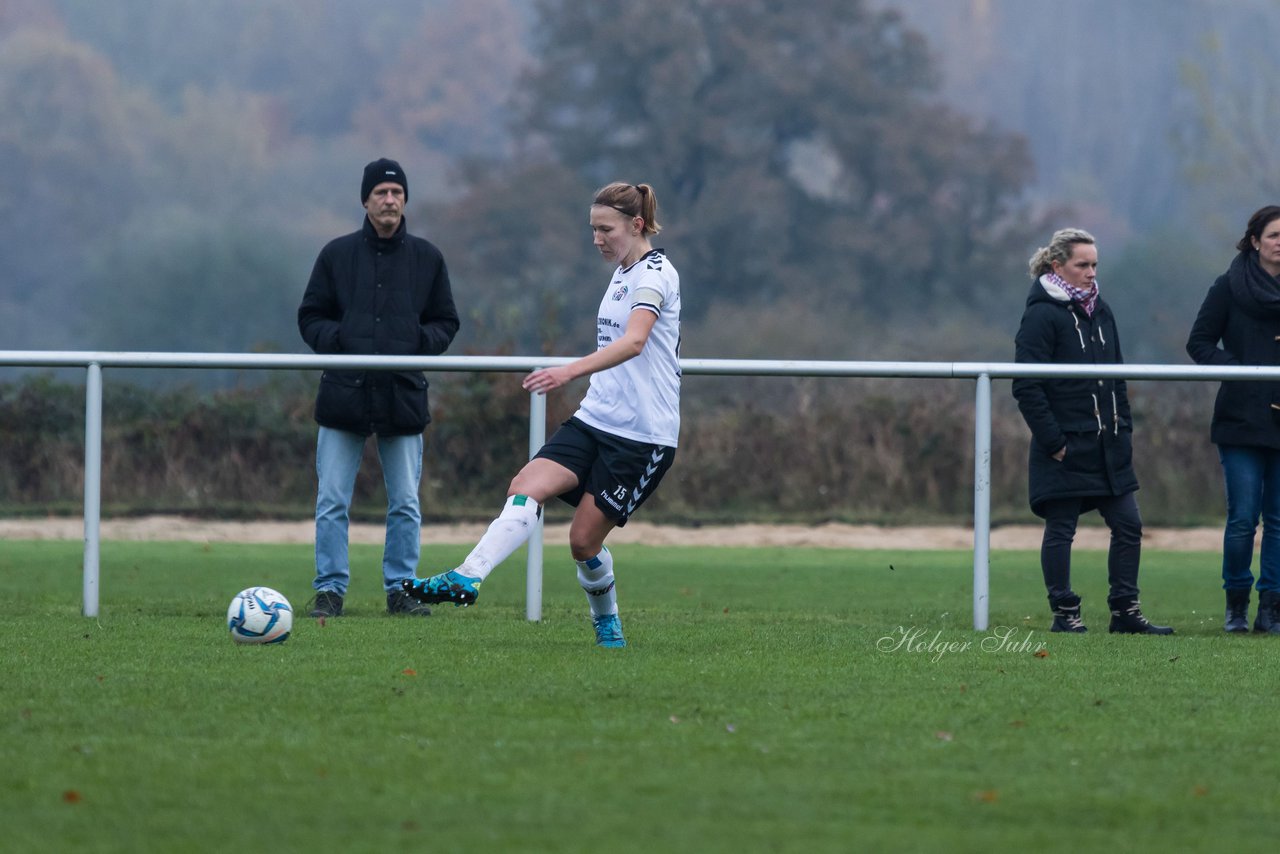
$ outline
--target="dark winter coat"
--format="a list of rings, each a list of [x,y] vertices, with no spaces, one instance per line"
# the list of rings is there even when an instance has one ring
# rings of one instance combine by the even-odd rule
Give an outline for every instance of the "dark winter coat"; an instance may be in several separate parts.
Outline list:
[[[407,234],[404,220],[392,238],[380,238],[366,217],[362,230],[334,239],[320,251],[298,312],[298,325],[304,341],[318,354],[435,355],[445,352],[460,326],[442,253],[427,240]],[[322,373],[314,418],[320,425],[365,435],[408,435],[421,433],[429,422],[428,383],[421,371],[326,371]]]
[[[1188,354],[1198,364],[1280,366],[1280,282],[1259,267],[1256,250],[1237,254],[1225,273],[1210,287],[1192,327],[1186,346]],[[1280,449],[1280,383],[1272,381],[1228,381],[1222,383],[1217,395],[1211,427],[1211,439],[1214,443]]]
[[[1032,434],[1029,455],[1029,494],[1031,509],[1042,517],[1046,500],[1074,497],[1119,496],[1139,488],[1132,462],[1132,424],[1125,380],[1087,377],[1083,378],[1021,379],[1013,381],[1013,393]],[[1053,298],[1037,280],[1032,286],[1016,338],[1015,357],[1016,362],[1097,365],[1123,363],[1114,316],[1106,302],[1098,298],[1091,318],[1079,304]],[[1066,453],[1061,462],[1052,456],[1065,447]]]

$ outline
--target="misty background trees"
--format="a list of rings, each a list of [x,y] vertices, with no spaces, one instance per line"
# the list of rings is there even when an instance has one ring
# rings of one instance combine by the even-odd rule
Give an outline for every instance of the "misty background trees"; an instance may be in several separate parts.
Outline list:
[[[1100,237],[1102,293],[1116,307],[1128,361],[1186,361],[1182,343],[1207,286],[1226,267],[1249,212],[1280,197],[1277,52],[1280,0],[808,0],[653,0],[645,4],[581,4],[558,0],[113,0],[0,0],[0,348],[305,352],[294,315],[318,248],[361,224],[360,169],[379,155],[399,159],[410,178],[409,227],[443,248],[464,325],[451,352],[577,355],[594,345],[593,307],[605,275],[585,225],[591,191],[611,179],[651,182],[660,197],[663,245],[682,271],[686,357],[1008,360],[1028,283],[1026,260],[1055,228],[1076,224]],[[681,466],[653,513],[691,513],[710,498],[722,514],[761,508],[836,518],[964,513],[972,464],[956,434],[969,431],[967,390],[946,384],[689,379]],[[122,451],[111,480],[120,500],[187,508],[244,500],[234,488],[215,495],[190,486],[233,483],[239,460],[277,460],[307,468],[311,379],[248,377],[222,398],[137,396],[114,381]],[[522,395],[513,376],[437,382],[426,496],[457,504],[459,483],[477,500],[521,459]],[[1146,384],[1133,389],[1136,416],[1152,453],[1138,462],[1149,519],[1179,520],[1219,512],[1203,484],[1218,477],[1206,433],[1211,394],[1202,386]],[[77,473],[37,482],[76,437],[74,394],[39,381],[0,385],[6,459],[0,459],[0,506],[57,502]],[[997,394],[997,508],[1022,514],[1025,434],[1006,395]],[[189,444],[198,424],[247,424],[232,450]],[[254,463],[262,483],[293,484],[274,501],[305,505],[307,489]],[[256,407],[286,420],[281,438],[244,413]],[[796,442],[783,478],[767,461]]]
[[[285,0],[119,0],[11,0],[0,5],[0,299],[6,347],[302,351],[292,313],[320,244],[359,225],[358,170],[376,155],[399,158],[411,177],[410,227],[443,246],[467,320],[458,346],[476,350],[577,352],[592,339],[580,312],[601,276],[584,227],[587,196],[606,180],[648,181],[657,187],[667,228],[662,237],[686,279],[688,355],[859,358],[1006,358],[1026,285],[1024,260],[1052,229],[1073,222],[1102,238],[1102,284],[1125,324],[1131,359],[1181,360],[1181,338],[1211,277],[1224,268],[1244,217],[1276,194],[1274,40],[1280,29],[1276,0],[1076,0],[812,0],[784,6],[734,0],[585,5],[553,0],[385,0],[376,4]]]

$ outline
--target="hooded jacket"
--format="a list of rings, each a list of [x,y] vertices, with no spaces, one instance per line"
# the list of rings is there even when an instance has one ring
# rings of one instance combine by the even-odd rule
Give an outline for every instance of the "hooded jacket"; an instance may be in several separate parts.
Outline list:
[[[380,238],[367,216],[361,230],[330,241],[318,255],[297,315],[301,336],[318,354],[435,355],[445,352],[460,326],[442,253],[430,241],[407,234],[405,220],[390,238]],[[323,426],[365,435],[409,435],[422,432],[429,422],[428,383],[421,371],[326,371],[322,373],[315,409],[315,420]]]
[[[1238,253],[1227,270],[1209,289],[1191,329],[1186,347],[1188,354],[1197,364],[1280,366],[1280,282],[1259,267],[1256,250]],[[1273,404],[1280,405],[1280,382],[1247,380],[1222,382],[1217,395],[1211,425],[1211,439],[1215,444],[1236,445],[1280,449],[1280,410],[1273,409]]]
[[[1032,434],[1029,452],[1029,497],[1032,511],[1043,517],[1044,501],[1061,498],[1123,495],[1139,488],[1132,462],[1132,423],[1125,380],[1084,376],[1084,378],[1014,379],[1012,390],[1020,411]],[[1083,364],[1088,365],[1119,364],[1123,362],[1117,328],[1109,305],[1099,297],[1091,317],[1061,289],[1042,278],[1032,284],[1015,343],[1015,362],[1023,363]],[[1057,461],[1052,455],[1065,448],[1065,458]]]

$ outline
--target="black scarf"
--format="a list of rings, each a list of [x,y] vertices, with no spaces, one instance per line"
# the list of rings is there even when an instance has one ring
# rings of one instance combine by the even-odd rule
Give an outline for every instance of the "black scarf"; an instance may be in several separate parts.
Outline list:
[[[1280,281],[1261,268],[1256,250],[1247,250],[1239,253],[1229,266],[1228,277],[1232,296],[1235,303],[1249,316],[1265,320],[1274,320],[1280,317]]]
[[[1280,320],[1280,281],[1261,268],[1256,250],[1246,250],[1240,252],[1232,262],[1227,273],[1233,301],[1246,315],[1261,321],[1268,321],[1273,324]],[[1270,381],[1270,407],[1273,418],[1280,424],[1280,383]]]

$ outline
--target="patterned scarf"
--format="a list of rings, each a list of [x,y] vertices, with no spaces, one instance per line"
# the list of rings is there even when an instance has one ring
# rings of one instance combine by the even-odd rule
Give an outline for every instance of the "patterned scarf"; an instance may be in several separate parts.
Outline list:
[[[1096,279],[1089,290],[1082,290],[1072,286],[1055,273],[1050,271],[1046,275],[1049,282],[1063,289],[1073,303],[1080,303],[1087,316],[1091,317],[1096,305],[1099,294],[1098,285]]]

